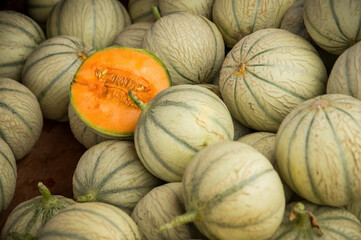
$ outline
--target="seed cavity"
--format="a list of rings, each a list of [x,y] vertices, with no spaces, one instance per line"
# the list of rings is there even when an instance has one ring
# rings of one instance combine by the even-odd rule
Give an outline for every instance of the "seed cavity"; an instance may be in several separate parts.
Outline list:
[[[129,96],[128,91],[130,90],[141,100],[147,102],[150,100],[152,94],[151,89],[147,80],[128,71],[120,69],[112,68],[98,67],[95,71],[95,75],[101,84],[103,88],[99,92],[99,97],[114,100],[120,103],[124,104],[128,107],[137,108]]]

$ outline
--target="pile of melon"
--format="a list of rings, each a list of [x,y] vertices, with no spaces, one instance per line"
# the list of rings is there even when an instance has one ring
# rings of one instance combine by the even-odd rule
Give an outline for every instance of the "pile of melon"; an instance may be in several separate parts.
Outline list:
[[[168,240],[200,239],[219,240],[344,239],[361,240],[361,87],[361,0],[281,0],[277,1],[235,0],[28,0],[26,14],[8,10],[0,10],[0,88],[0,211],[7,209],[13,198],[17,179],[22,177],[17,171],[17,164],[34,149],[43,129],[43,120],[67,124],[75,139],[86,148],[72,172],[72,198],[52,193],[42,182],[38,183],[39,195],[16,206],[7,217],[0,239],[51,239]]]

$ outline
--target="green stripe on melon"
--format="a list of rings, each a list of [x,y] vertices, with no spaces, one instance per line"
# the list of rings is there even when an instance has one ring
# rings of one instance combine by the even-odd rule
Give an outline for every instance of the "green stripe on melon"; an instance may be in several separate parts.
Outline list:
[[[198,152],[188,165],[182,179],[185,202],[187,213],[178,217],[172,222],[161,227],[160,231],[188,222],[193,221],[201,232],[210,239],[266,239],[274,233],[280,224],[284,213],[285,203],[283,188],[279,177],[268,160],[263,155],[253,148],[243,143],[231,141],[222,141],[209,146]]]
[[[151,100],[143,106],[138,103],[142,110],[136,126],[134,138],[136,150],[140,159],[147,169],[156,176],[166,181],[181,181],[185,167],[195,154],[200,150],[207,146],[219,141],[228,140],[233,140],[234,131],[232,119],[227,108],[220,98],[211,91],[202,87],[194,85],[180,85],[168,88],[159,93]],[[131,95],[134,101],[135,96]]]
[[[361,199],[360,188],[361,190],[360,172],[356,165],[358,160],[357,156],[360,143],[361,123],[361,101],[346,95],[338,94],[327,94],[309,100],[299,105],[284,119],[277,134],[276,153],[277,163],[282,177],[286,182],[297,194],[311,202],[318,204],[334,206],[343,206]]]
[[[73,190],[75,198],[79,201],[84,202],[91,201],[104,202],[115,206],[130,214],[133,209],[140,199],[152,189],[160,184],[160,180],[155,177],[146,170],[140,161],[137,155],[134,146],[134,142],[110,140],[98,144],[92,147],[85,152],[80,159],[73,175]]]
[[[348,0],[340,1],[328,0],[330,1],[322,0],[305,0],[304,13],[303,11],[305,25],[313,41],[322,48],[328,52],[339,55],[352,45],[361,40],[361,2],[358,0]]]
[[[92,202],[90,203],[78,203],[71,206],[61,212],[51,219],[44,227],[40,235],[39,240],[54,239],[76,239],[80,240],[84,239],[88,240],[93,239],[114,239],[135,240],[139,240],[141,239],[139,231],[133,220],[123,211],[109,204]]]
[[[96,49],[101,49],[110,46],[117,35],[127,26],[131,23],[130,18],[124,7],[119,1],[113,0],[93,1],[95,0],[71,0],[67,1],[61,1],[56,4],[51,12],[47,22],[47,32],[48,38],[60,35],[67,35],[76,37],[82,41],[83,41]]]
[[[43,119],[39,103],[33,93],[25,86],[14,80],[6,78],[0,78],[0,136],[9,146],[13,152],[16,159],[19,160],[31,151],[38,139],[39,139],[43,124]]]
[[[173,85],[184,84],[190,84],[209,83],[216,77],[221,67],[224,56],[224,43],[221,34],[214,23],[203,17],[187,12],[178,12],[161,18],[154,23],[151,29],[145,35],[143,42],[143,47],[156,55],[165,65],[169,71]]]
[[[154,188],[141,199],[136,206],[131,216],[138,226],[140,231],[145,236],[141,239],[148,240],[157,240],[170,239],[175,240],[194,239],[198,239],[202,237],[201,235],[193,224],[182,225],[180,227],[161,232],[156,231],[160,226],[172,220],[177,216],[183,214],[185,211],[182,189],[182,182],[173,182],[175,183],[170,183]]]
[[[347,49],[338,57],[331,71],[327,84],[327,93],[337,93],[342,94],[349,95],[356,98],[360,100],[361,98],[361,88],[359,87],[361,83],[361,75],[359,74],[361,70],[361,66],[358,64],[361,60],[361,42],[359,42]]]
[[[227,46],[231,48],[240,40],[247,35],[257,31],[258,30],[268,28],[279,28],[283,17],[287,10],[291,7],[295,0],[270,1],[254,0],[215,0],[213,7],[212,17],[214,22],[220,30]]]
[[[38,100],[44,117],[52,120],[63,121],[67,121],[68,119],[67,115],[69,100],[69,92],[70,84],[77,70],[82,63],[94,50],[75,37],[67,36],[57,36],[49,39],[40,44],[38,48],[31,53],[24,66],[22,74],[22,83],[30,89],[34,93]]]
[[[34,49],[45,39],[45,35],[37,23],[26,15],[13,11],[0,11],[0,56],[7,56],[0,59],[0,77],[4,77],[11,78],[18,81],[20,80],[22,68],[27,58]]]
[[[10,148],[5,141],[0,138],[0,213],[8,207],[14,195],[16,183],[17,175],[17,168],[14,156]]]
[[[31,0],[27,1],[27,12],[30,17],[34,20],[44,29],[45,29],[47,19],[53,7],[60,0]]]
[[[69,124],[72,132],[74,136],[77,140],[79,142],[83,145],[88,149],[93,146],[101,142],[108,140],[110,140],[110,138],[105,137],[96,133],[89,127],[78,117],[73,108],[71,104],[69,104],[68,111]]]
[[[73,200],[59,195],[51,195],[49,189],[41,183],[39,183],[38,186],[41,195],[33,198],[20,204],[14,208],[8,217],[4,226],[1,233],[1,239],[6,240],[12,240],[14,235],[19,236],[29,236],[38,237],[40,232],[47,221],[48,221],[61,210],[75,203]]]

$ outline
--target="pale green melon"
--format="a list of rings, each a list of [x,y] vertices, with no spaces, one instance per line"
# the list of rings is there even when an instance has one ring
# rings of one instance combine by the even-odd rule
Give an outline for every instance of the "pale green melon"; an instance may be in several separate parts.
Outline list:
[[[88,149],[93,146],[101,142],[108,140],[110,140],[110,138],[105,137],[96,133],[89,127],[78,117],[71,104],[69,104],[68,111],[69,124],[72,132],[76,140],[79,142]]]
[[[175,221],[162,226],[160,230],[166,229],[177,225],[177,220],[181,223],[193,221],[202,234],[212,240],[244,240],[255,239],[259,240],[268,239],[278,228],[282,220],[285,208],[285,199],[281,180],[269,161],[260,153],[252,147],[243,143],[232,141],[222,141],[209,146],[198,152],[187,167],[182,180],[183,186],[183,193],[187,213],[175,219]]]
[[[268,240],[294,240],[298,239],[317,240],[327,240],[331,239],[344,240],[357,240],[361,239],[361,224],[357,218],[343,208],[338,208],[326,206],[320,206],[304,201],[302,202],[294,202],[287,205],[284,217],[281,226],[273,236]]]
[[[157,240],[170,239],[174,240],[195,239],[199,239],[201,235],[193,224],[188,224],[162,232],[158,232],[157,229],[164,224],[171,221],[177,216],[185,213],[184,201],[181,182],[175,182],[162,185],[153,189],[148,193],[139,201],[131,215],[132,218],[138,226],[140,231],[143,235],[143,240]]]
[[[130,25],[125,28],[116,38],[113,42],[112,45],[116,46],[120,46],[136,48],[141,48],[143,43],[143,41],[146,31],[147,31],[152,27],[153,23],[151,22],[138,22]]]
[[[304,9],[304,19],[305,25],[310,35],[315,43],[328,52],[339,55],[352,45],[361,40],[361,0],[305,0]]]
[[[308,41],[312,41],[312,40],[308,32],[304,23],[303,16],[304,0],[296,0],[294,4],[288,9],[283,18],[281,22],[280,28],[291,32],[302,37]]]
[[[223,99],[234,118],[235,118],[247,127],[260,131],[276,132],[284,117],[296,106],[306,100],[324,93],[326,89],[327,73],[324,65],[315,48],[307,41],[301,37],[281,29],[263,29],[249,35],[238,42],[228,54],[222,66],[219,85]]]
[[[351,203],[346,206],[346,209],[352,213],[361,221],[361,201],[357,202]]]
[[[131,97],[142,110],[135,128],[134,136],[134,140],[137,153],[144,166],[154,175],[166,181],[170,182],[181,181],[185,169],[187,165],[197,152],[206,147],[220,141],[229,140],[233,140],[234,130],[232,119],[228,109],[219,97],[211,91],[203,87],[195,85],[178,85],[166,89],[159,93],[146,104],[142,103],[131,93]]]
[[[35,197],[20,204],[14,208],[8,217],[4,226],[1,233],[1,240],[27,239],[38,239],[40,232],[44,226],[52,217],[65,208],[75,203],[73,200],[59,195],[52,195],[47,187],[41,183],[39,183],[38,186],[41,196]]]
[[[147,22],[154,22],[156,19],[155,15],[153,14],[152,9],[153,6],[158,7],[159,5],[159,0],[129,0],[128,5],[129,14],[133,23],[146,21]]]
[[[353,202],[361,201],[361,170],[360,165],[361,145],[361,101],[348,95],[338,94],[326,94],[308,100],[300,104],[294,109],[290,113],[283,121],[277,133],[276,142],[276,156],[279,172],[282,178],[298,195],[307,200],[316,204],[334,206],[344,206]]]
[[[22,73],[22,78],[21,82],[32,91],[38,100],[44,117],[48,119],[60,121],[68,121],[69,90],[71,81],[72,81],[77,70],[82,63],[94,50],[85,43],[74,37],[62,35],[48,39],[42,43],[31,53],[24,66]]]
[[[10,148],[5,141],[0,138],[0,190],[1,188],[0,197],[0,213],[8,207],[14,195],[16,185],[17,173],[17,167],[15,158]]]
[[[118,0],[103,0],[99,1],[87,0],[68,0],[58,2],[54,7],[47,21],[47,34],[48,38],[61,35],[67,35],[76,37],[90,46],[98,50],[110,46],[118,34],[127,26],[131,24],[131,21],[128,13],[123,5]]]
[[[27,12],[30,17],[34,20],[44,29],[45,29],[47,19],[53,7],[56,3],[60,1],[61,0],[28,0],[27,3]]]
[[[21,76],[21,72],[26,60],[30,54],[41,42],[45,40],[45,36],[39,25],[29,17],[18,12],[12,11],[0,11],[0,56],[3,56],[0,60],[0,77],[7,77],[19,81]]]
[[[283,16],[296,0],[260,1],[262,0],[215,0],[213,8],[213,21],[217,26],[221,32],[227,46],[231,48],[241,39],[245,36],[261,29],[270,28],[279,28],[283,17]]]
[[[361,61],[361,42],[359,42],[347,49],[339,56],[334,65],[331,71],[327,84],[327,93],[338,93],[352,96],[360,100],[361,100],[361,65],[359,64]]]
[[[71,239],[88,240],[141,240],[139,231],[133,220],[125,212],[118,208],[108,204],[96,202],[91,202],[89,203],[77,203],[60,212],[49,221],[46,224],[40,234],[39,240],[67,240]]]
[[[276,160],[276,147],[275,149],[276,141],[276,135],[275,133],[263,132],[257,132],[249,134],[243,136],[236,140],[238,141],[249,145],[253,147],[265,156],[271,163],[277,172],[278,173],[279,171]],[[286,201],[286,203],[290,201],[293,195],[292,191],[288,185],[282,181],[283,184]]]
[[[40,136],[43,125],[43,118],[39,103],[33,93],[24,85],[14,80],[7,78],[0,78],[0,136],[9,146],[14,154],[16,161],[22,158],[32,150]]]
[[[212,11],[214,0],[163,0],[159,0],[159,9],[162,16],[165,16],[173,13],[182,11],[187,12],[189,12],[203,16],[209,19],[211,19]]]
[[[170,74],[173,85],[184,84],[190,84],[209,83],[215,78],[219,71],[223,62],[225,53],[224,44],[221,34],[214,23],[203,17],[187,12],[177,12],[163,17],[156,21],[151,28],[145,35],[143,43],[143,47],[157,56],[166,66]]]
[[[98,144],[87,150],[81,157],[75,170],[73,177],[73,190],[74,196],[78,201],[83,202],[94,201],[107,203],[115,206],[130,214],[138,201],[152,189],[160,184],[160,180],[155,177],[144,168],[137,155],[133,142],[125,141],[110,140]]]

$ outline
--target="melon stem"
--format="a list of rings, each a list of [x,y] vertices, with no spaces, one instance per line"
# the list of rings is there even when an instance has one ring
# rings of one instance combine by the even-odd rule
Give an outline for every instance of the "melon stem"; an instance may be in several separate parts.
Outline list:
[[[146,103],[144,103],[134,95],[134,93],[130,90],[129,89],[128,93],[131,99],[137,106],[138,107],[142,110],[144,110],[146,106]]]
[[[190,211],[185,213],[185,214],[178,216],[172,221],[161,226],[158,230],[160,232],[171,229],[184,224],[195,221],[198,217],[198,211],[196,210],[192,211]]]
[[[44,200],[46,200],[46,201],[52,198],[52,195],[49,189],[41,182],[39,182],[38,185],[39,192],[40,192]]]
[[[156,19],[157,20],[159,20],[161,17],[159,10],[157,6],[152,6],[151,8],[152,12]]]
[[[96,197],[95,193],[91,192],[88,193],[88,194],[81,196],[76,197],[76,200],[79,202],[94,202],[96,201]]]
[[[318,235],[321,236],[323,235],[322,231],[316,218],[310,211],[305,210],[305,208],[303,204],[299,202],[293,208],[290,215],[290,220],[292,220],[296,219],[295,224],[300,228],[306,230],[312,228],[317,228],[318,230]]]

